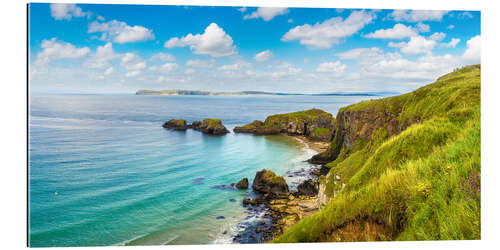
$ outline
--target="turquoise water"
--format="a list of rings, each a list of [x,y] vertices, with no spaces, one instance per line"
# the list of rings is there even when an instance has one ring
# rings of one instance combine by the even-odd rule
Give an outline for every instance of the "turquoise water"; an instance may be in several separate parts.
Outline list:
[[[303,149],[294,139],[282,136],[255,136],[233,133],[219,137],[207,136],[192,130],[184,132],[166,130],[161,127],[163,122],[172,118],[186,119],[190,122],[204,118],[220,118],[229,129],[272,114],[317,108],[336,114],[339,108],[371,97],[251,96],[240,97],[234,96],[146,96],[124,95],[52,95],[32,94],[30,98],[29,133],[29,246],[72,246],[186,244],[227,243],[231,240],[221,232],[234,230],[234,225],[244,219],[246,215],[241,203],[247,192],[212,187],[218,185],[226,185],[245,177],[252,181],[256,171],[266,168],[284,176],[291,169],[309,167],[304,161],[312,152]],[[224,215],[224,220],[215,218]]]

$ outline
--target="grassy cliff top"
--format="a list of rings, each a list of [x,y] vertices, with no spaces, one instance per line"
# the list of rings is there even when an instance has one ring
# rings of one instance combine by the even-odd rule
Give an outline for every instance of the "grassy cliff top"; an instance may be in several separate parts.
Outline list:
[[[267,117],[265,121],[266,126],[267,125],[271,124],[287,122],[292,121],[300,122],[307,121],[311,121],[323,116],[326,117],[330,117],[328,118],[334,119],[332,114],[329,113],[319,109],[312,109],[308,110],[289,113],[272,115]]]
[[[368,240],[445,240],[480,239],[481,220],[480,215],[481,132],[480,117],[480,65],[473,65],[455,71],[439,78],[435,82],[410,93],[394,97],[362,102],[342,108],[340,112],[361,111],[382,111],[390,113],[403,120],[419,117],[419,122],[413,124],[400,133],[389,138],[375,135],[372,141],[352,152],[344,158],[338,158],[329,164],[331,168],[328,178],[322,177],[319,181],[325,184],[327,191],[332,197],[328,204],[316,213],[303,219],[273,242],[357,241]]]

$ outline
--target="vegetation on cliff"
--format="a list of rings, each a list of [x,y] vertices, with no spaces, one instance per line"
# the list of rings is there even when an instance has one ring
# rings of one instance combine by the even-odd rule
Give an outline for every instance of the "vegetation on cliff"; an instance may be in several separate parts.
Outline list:
[[[329,141],[333,135],[335,120],[332,114],[319,109],[312,109],[308,110],[289,113],[272,115],[267,117],[264,122],[256,120],[249,124],[239,127],[235,127],[234,131],[238,133],[269,134],[276,134],[283,133],[291,135],[303,135],[312,140],[321,141]]]
[[[331,168],[327,176],[320,179],[331,199],[319,212],[303,219],[274,241],[279,242],[350,241],[377,240],[437,240],[480,239],[480,146],[480,65],[473,65],[455,71],[439,78],[433,83],[407,94],[381,99],[361,102],[341,109],[337,115],[334,138],[325,152],[313,158],[313,161],[325,163]]]

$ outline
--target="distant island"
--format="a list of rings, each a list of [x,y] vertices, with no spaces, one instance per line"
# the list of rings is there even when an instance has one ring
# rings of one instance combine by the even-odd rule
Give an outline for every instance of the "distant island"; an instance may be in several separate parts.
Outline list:
[[[311,94],[293,93],[265,92],[263,91],[250,91],[228,92],[215,92],[196,90],[161,90],[157,91],[153,90],[138,90],[135,95],[299,95],[322,96],[383,96],[399,94],[398,92],[365,92],[345,93],[343,92],[327,93]]]

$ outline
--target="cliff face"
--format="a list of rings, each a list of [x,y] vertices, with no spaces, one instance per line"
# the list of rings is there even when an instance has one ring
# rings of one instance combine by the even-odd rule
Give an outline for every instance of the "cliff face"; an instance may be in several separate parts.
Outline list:
[[[251,133],[259,135],[284,133],[290,135],[303,135],[312,140],[323,141],[330,141],[334,133],[335,125],[335,120],[331,114],[319,109],[312,109],[310,110],[268,116],[264,122],[257,120],[241,127],[235,127],[234,132],[241,133]]]
[[[455,71],[439,78],[433,83],[406,94],[387,98],[365,101],[342,108],[337,115],[333,138],[327,150],[313,157],[310,162],[326,164],[330,169],[326,176],[320,176],[319,204],[324,205],[317,213],[304,218],[274,241],[279,242],[351,241],[370,240],[437,240],[480,239],[480,177],[481,167],[480,112],[481,76],[480,65],[473,65]],[[474,194],[462,190],[474,190]]]

